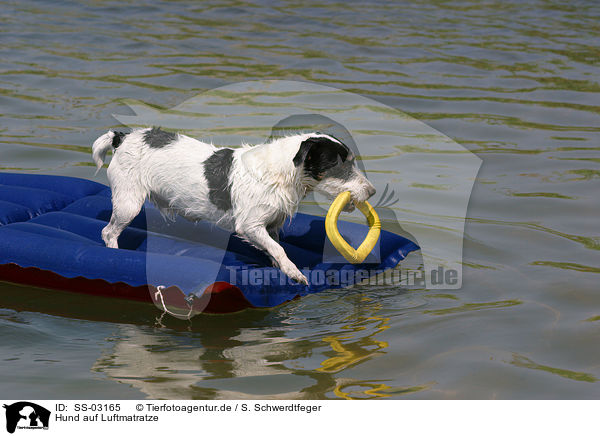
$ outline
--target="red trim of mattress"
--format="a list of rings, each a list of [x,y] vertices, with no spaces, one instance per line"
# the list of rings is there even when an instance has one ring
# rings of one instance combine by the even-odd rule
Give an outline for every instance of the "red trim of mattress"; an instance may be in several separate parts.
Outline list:
[[[122,282],[110,283],[101,279],[89,279],[84,277],[66,278],[54,272],[40,269],[35,267],[22,267],[12,263],[0,265],[0,281],[4,281],[43,288],[61,290],[89,295],[123,299],[150,303],[154,303],[156,289],[153,285],[139,286],[135,287]],[[217,313],[230,313],[253,307],[243,294],[240,289],[226,282],[216,282],[207,287],[203,295],[195,300],[193,307],[196,312]],[[185,295],[179,288],[172,286],[161,291],[166,305],[186,309],[190,308],[185,300]]]

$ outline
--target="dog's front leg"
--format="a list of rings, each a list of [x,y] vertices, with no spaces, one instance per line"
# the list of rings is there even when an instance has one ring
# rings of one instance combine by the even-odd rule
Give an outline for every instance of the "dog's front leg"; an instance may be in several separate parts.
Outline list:
[[[246,239],[251,243],[264,250],[270,255],[282,272],[295,281],[308,286],[308,280],[300,271],[293,262],[290,261],[284,250],[269,234],[269,233],[265,227],[256,227],[251,229],[246,229],[242,231],[238,228],[237,233]]]

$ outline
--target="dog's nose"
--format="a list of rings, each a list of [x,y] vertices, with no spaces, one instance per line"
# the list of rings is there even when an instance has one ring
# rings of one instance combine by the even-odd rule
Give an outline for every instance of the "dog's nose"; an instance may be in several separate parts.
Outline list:
[[[367,188],[368,198],[372,197],[376,192],[376,191],[375,187],[371,186]]]

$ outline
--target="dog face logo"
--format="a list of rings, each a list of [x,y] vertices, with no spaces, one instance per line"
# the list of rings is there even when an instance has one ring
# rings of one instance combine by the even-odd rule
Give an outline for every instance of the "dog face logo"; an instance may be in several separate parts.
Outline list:
[[[14,433],[17,428],[22,429],[48,429],[51,412],[48,410],[34,403],[24,401],[2,406],[6,409],[6,428],[9,433]]]
[[[297,210],[308,215],[325,216],[332,201],[340,192],[350,191],[352,198],[344,210],[350,213],[356,203],[368,200],[379,215],[383,230],[403,236],[417,243],[421,250],[408,266],[406,286],[424,286],[429,289],[461,289],[463,238],[470,195],[482,161],[467,149],[421,121],[372,99],[342,90],[311,83],[280,80],[267,80],[235,83],[204,92],[164,112],[133,100],[126,103],[136,115],[113,115],[124,126],[161,126],[222,148],[206,161],[213,159],[219,164],[214,167],[225,169],[237,179],[238,186],[252,188],[244,194],[223,182],[223,172],[213,171],[214,181],[207,180],[209,194],[203,204],[214,203],[219,226],[257,209],[257,205],[275,216],[270,225],[258,235],[273,248],[278,244],[276,227]],[[197,291],[189,293],[189,301],[214,283],[222,272],[223,257],[206,262],[207,272],[192,285]],[[149,138],[140,139],[154,152],[177,137],[148,128]],[[148,256],[146,260],[147,281],[151,283],[165,283],[155,263],[162,261],[160,256]],[[323,243],[323,263],[347,262],[326,238]],[[272,187],[291,182],[302,189],[288,191],[275,202],[266,199]],[[229,232],[211,231],[209,244],[225,251],[229,243]],[[228,209],[234,195],[249,202],[249,206],[237,208],[241,215],[223,214],[218,211]],[[299,282],[308,281],[292,262],[284,262],[287,276]],[[148,238],[147,252],[161,252],[164,248],[163,238]],[[381,245],[375,245],[364,263],[381,263]],[[362,235],[341,232],[343,237],[351,246],[362,244]],[[113,132],[101,141],[107,149],[118,145]],[[167,310],[161,293],[151,294],[159,309]],[[193,311],[186,308],[176,317],[189,318]],[[146,221],[161,226],[152,214],[151,208]],[[155,234],[160,235],[162,227],[157,227]]]

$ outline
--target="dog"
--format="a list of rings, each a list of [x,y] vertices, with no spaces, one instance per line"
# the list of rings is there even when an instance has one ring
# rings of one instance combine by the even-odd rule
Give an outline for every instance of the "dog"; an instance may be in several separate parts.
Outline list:
[[[139,213],[145,200],[149,199],[166,215],[178,214],[191,221],[208,220],[235,234],[269,255],[274,265],[294,281],[307,285],[307,279],[288,258],[277,237],[285,219],[295,214],[301,201],[309,191],[314,190],[332,198],[345,191],[350,191],[352,200],[345,210],[352,211],[356,203],[365,201],[377,192],[374,187],[356,166],[356,158],[349,148],[335,137],[317,132],[298,134],[277,139],[255,146],[242,145],[239,149],[219,148],[184,135],[153,127],[125,133],[110,130],[95,141],[92,147],[92,156],[98,170],[102,167],[107,152],[112,149],[114,153],[107,172],[112,192],[113,212],[109,223],[102,231],[102,238],[108,248],[118,248],[118,237]]]

